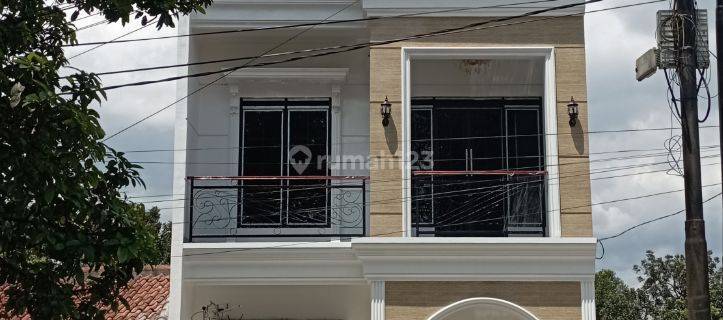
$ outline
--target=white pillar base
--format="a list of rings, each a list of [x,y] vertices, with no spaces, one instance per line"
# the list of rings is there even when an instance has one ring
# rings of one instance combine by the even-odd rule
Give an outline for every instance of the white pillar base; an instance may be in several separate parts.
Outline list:
[[[581,281],[581,304],[582,320],[596,320],[595,297],[594,279]]]
[[[383,281],[375,280],[371,282],[371,320],[385,320],[385,282]]]

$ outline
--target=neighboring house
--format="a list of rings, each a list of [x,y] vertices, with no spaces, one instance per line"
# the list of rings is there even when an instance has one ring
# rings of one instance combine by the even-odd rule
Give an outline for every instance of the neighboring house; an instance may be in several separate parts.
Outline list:
[[[127,308],[121,304],[117,311],[108,311],[104,319],[111,320],[168,320],[168,316],[169,278],[169,266],[156,266],[154,269],[148,268],[129,282],[128,287],[121,291],[121,295],[128,302],[129,308]],[[7,301],[8,297],[4,294],[8,284],[0,285],[0,312]],[[26,314],[21,316],[8,316],[0,313],[0,319],[19,320],[31,320],[30,316]]]
[[[428,0],[218,0],[204,13],[181,20],[178,34],[195,33],[365,18],[369,20],[293,28],[182,37],[179,41],[179,63],[254,56],[270,51],[278,53],[374,42],[357,50],[273,64],[269,63],[336,49],[191,66],[179,72],[194,74],[248,64],[217,81],[223,74],[179,80],[178,98],[189,96],[176,107],[174,194],[184,195],[185,206],[173,212],[173,229],[170,319],[189,319],[213,303],[231,308],[222,312],[223,317],[251,319],[447,320],[466,319],[595,319],[593,280],[596,244],[592,231],[587,134],[588,129],[583,5],[538,16],[476,26],[474,30],[386,42],[487,20],[518,15],[541,7],[573,3],[569,0],[520,5],[518,1]],[[567,110],[573,96],[580,113],[572,122]],[[399,18],[390,16],[431,11],[436,13]]]

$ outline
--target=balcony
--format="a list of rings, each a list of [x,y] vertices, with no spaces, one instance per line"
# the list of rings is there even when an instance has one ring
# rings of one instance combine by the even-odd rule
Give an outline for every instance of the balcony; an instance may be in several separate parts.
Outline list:
[[[296,238],[338,238],[361,237],[366,235],[366,186],[368,177],[364,176],[237,176],[233,177],[215,176],[192,176],[187,178],[190,190],[188,242],[205,241],[202,239],[253,238],[258,241],[267,238],[289,237]]]
[[[412,205],[412,230],[414,236],[425,237],[498,237],[521,236],[545,236],[546,225],[545,198],[545,171],[528,170],[429,171],[414,171],[412,175],[413,198]]]

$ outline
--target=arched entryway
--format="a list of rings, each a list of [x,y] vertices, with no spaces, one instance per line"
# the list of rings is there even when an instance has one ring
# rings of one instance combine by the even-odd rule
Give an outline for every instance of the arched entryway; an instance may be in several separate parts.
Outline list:
[[[438,311],[428,318],[428,320],[540,320],[523,308],[513,303],[503,300],[492,298],[471,298],[456,302],[445,307]]]

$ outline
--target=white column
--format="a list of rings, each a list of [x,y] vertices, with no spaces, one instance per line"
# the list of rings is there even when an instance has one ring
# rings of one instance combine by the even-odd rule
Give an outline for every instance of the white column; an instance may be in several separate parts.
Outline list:
[[[331,165],[332,171],[332,175],[343,175],[341,168],[341,156],[343,153],[342,146],[343,148],[341,135],[342,131],[341,127],[342,123],[341,107],[342,103],[341,86],[333,84],[331,92],[331,104],[332,110],[331,121],[332,135],[331,140],[332,146],[330,156],[331,160],[326,163]]]
[[[555,59],[554,48],[550,50],[546,57],[545,66],[545,99],[544,103],[545,139],[547,182],[547,191],[545,192],[547,197],[547,220],[548,236],[555,238],[561,237],[560,185],[555,179],[559,179],[558,152],[557,107],[555,65]]]
[[[581,281],[581,304],[582,320],[596,320],[595,299],[594,279],[587,280]]]
[[[187,205],[182,208],[172,209],[172,230],[170,272],[170,287],[168,313],[170,319],[181,319],[182,299],[185,290],[183,286],[183,244],[187,227],[185,223]],[[183,198],[186,193],[186,152],[188,135],[187,131],[188,99],[184,99],[176,105],[176,109],[174,132],[174,154],[173,158],[175,163],[173,167],[173,190],[174,198]],[[177,63],[187,63],[189,59],[190,48],[188,38],[183,36],[177,40]],[[179,99],[186,96],[189,90],[189,84],[188,79],[182,79],[176,82],[176,94]],[[188,16],[180,16],[178,23],[178,34],[184,34],[190,33],[190,25]],[[189,67],[177,69],[178,75],[186,75]]]
[[[371,281],[371,320],[385,320],[385,282],[380,280]]]

